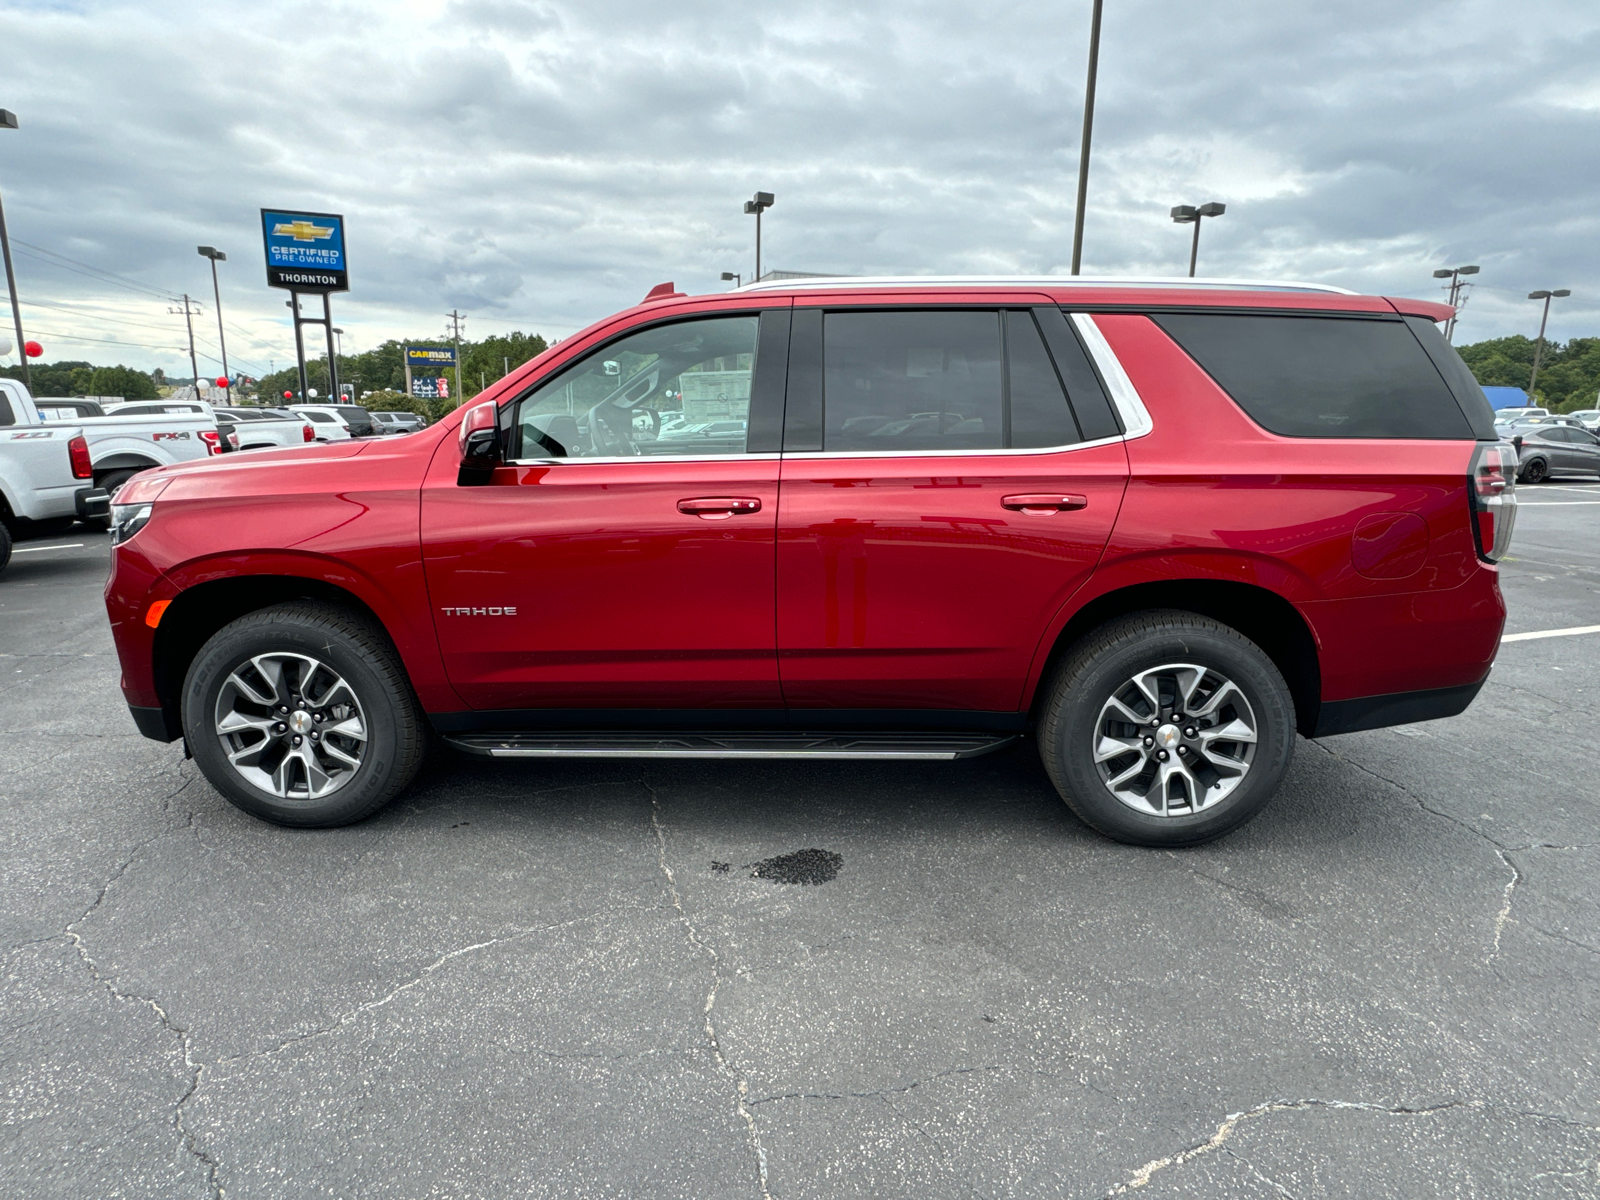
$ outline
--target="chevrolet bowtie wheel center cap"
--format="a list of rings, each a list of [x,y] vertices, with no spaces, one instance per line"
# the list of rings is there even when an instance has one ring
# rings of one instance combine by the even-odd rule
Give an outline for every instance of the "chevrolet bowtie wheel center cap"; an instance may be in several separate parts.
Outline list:
[[[297,734],[304,734],[311,729],[313,722],[311,714],[303,710],[297,710],[290,716],[289,721],[290,728]],[[1170,744],[1163,741],[1163,745]]]
[[[1155,735],[1157,745],[1162,748],[1171,750],[1181,741],[1181,732],[1176,725],[1167,724],[1159,728]],[[300,726],[296,726],[297,731]]]

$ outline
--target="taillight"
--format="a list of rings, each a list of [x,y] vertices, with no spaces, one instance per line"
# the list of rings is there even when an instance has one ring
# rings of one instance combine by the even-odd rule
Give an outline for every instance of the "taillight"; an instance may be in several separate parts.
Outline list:
[[[1492,444],[1480,443],[1475,451],[1469,473],[1468,484],[1479,556],[1489,562],[1498,562],[1509,550],[1516,514],[1515,480],[1517,469],[1517,454],[1513,447],[1505,443]]]
[[[315,436],[313,428],[310,424],[305,424],[302,430],[304,442],[311,442],[315,440]]]
[[[68,443],[69,457],[73,478],[78,479],[92,479],[93,473],[90,452],[85,438],[80,434],[71,438]]]
[[[208,455],[214,455],[222,453],[221,436],[218,430],[201,430],[199,434],[200,438],[208,446]]]

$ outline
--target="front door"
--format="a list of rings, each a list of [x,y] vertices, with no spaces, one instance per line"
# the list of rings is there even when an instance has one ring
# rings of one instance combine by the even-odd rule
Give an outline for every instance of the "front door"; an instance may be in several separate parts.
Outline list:
[[[782,690],[791,710],[831,709],[1017,711],[1033,655],[1052,619],[1093,570],[1109,537],[1128,478],[1127,456],[1098,383],[1058,309],[928,308],[896,311],[796,311],[791,353],[790,430],[819,444],[801,448],[786,440],[778,531],[777,633]],[[1067,400],[1064,377],[1072,382],[1082,421]]]
[[[775,442],[765,451],[750,439],[752,383],[758,400],[769,377],[781,406],[788,310],[763,313],[704,316],[645,326],[596,348],[518,401],[504,415],[513,464],[496,470],[488,485],[460,486],[448,446],[438,455],[423,494],[422,529],[427,581],[446,668],[452,684],[468,705],[482,709],[780,708],[772,614],[779,461]]]

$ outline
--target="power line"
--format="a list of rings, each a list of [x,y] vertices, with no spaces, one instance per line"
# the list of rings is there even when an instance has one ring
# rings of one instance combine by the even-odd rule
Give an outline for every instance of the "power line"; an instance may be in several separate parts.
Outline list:
[[[28,257],[36,257],[40,254],[50,256],[44,260],[47,264],[70,270],[74,267],[83,269],[74,273],[92,272],[94,276],[102,277],[102,281],[112,283],[135,290],[144,291],[165,300],[178,300],[178,295],[168,290],[123,276],[42,247],[15,238],[12,244],[26,247],[34,253]],[[50,262],[58,258],[61,262]],[[69,268],[63,264],[73,264]]]

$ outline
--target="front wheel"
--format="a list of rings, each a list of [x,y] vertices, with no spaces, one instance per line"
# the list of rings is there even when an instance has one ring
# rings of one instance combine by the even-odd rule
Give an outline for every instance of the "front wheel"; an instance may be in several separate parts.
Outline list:
[[[1071,810],[1093,828],[1122,842],[1153,847],[1189,846],[1216,838],[1251,819],[1277,791],[1293,751],[1295,712],[1289,689],[1271,658],[1239,632],[1208,618],[1182,611],[1154,611],[1119,618],[1098,629],[1070,651],[1055,674],[1039,726],[1039,747],[1047,773]]]
[[[243,616],[220,630],[202,648],[189,669],[183,692],[182,719],[188,745],[206,779],[237,807],[267,821],[296,827],[328,827],[357,822],[378,810],[410,783],[420,765],[426,744],[425,720],[393,647],[382,630],[360,615],[329,605],[301,602],[276,606]]]
[[[1547,481],[1549,474],[1548,466],[1545,460],[1537,458],[1529,462],[1523,471],[1522,482],[1529,484],[1537,484]]]

